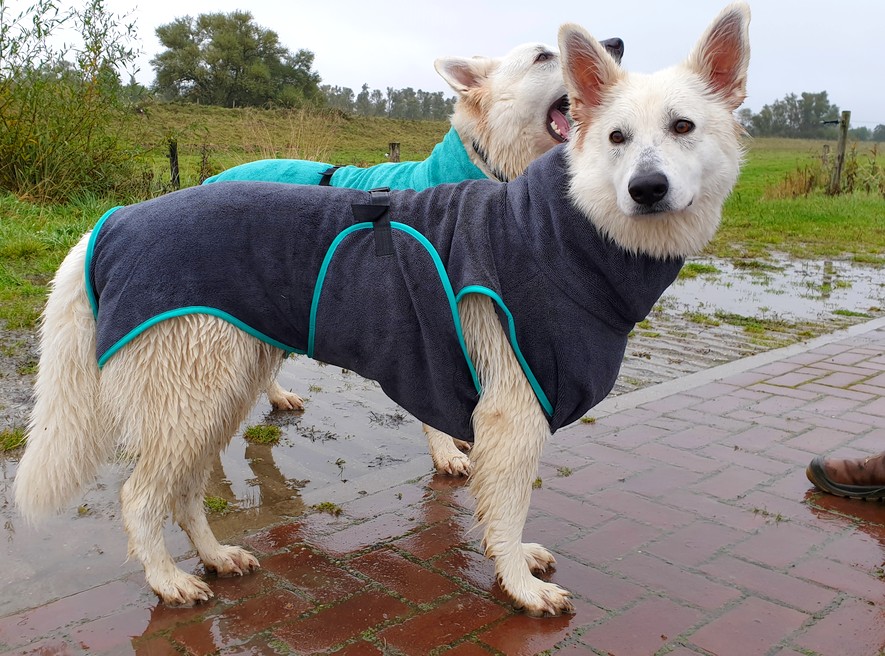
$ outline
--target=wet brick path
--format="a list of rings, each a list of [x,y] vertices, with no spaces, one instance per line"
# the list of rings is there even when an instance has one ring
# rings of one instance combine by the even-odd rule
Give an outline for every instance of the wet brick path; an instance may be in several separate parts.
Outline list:
[[[436,475],[391,487],[346,504],[340,517],[317,513],[246,536],[242,541],[258,554],[263,569],[255,575],[234,579],[208,578],[217,598],[196,608],[172,610],[160,606],[136,573],[0,620],[0,652],[14,654],[295,654],[334,653],[348,656],[388,654],[515,655],[545,652],[607,655],[876,656],[885,644],[885,504],[845,500],[814,493],[803,472],[811,457],[823,452],[852,457],[885,449],[885,322],[880,318],[844,336],[722,367],[609,400],[595,412],[596,420],[559,431],[545,451],[524,539],[551,547],[559,563],[549,578],[575,593],[576,615],[535,620],[514,612],[493,580],[493,567],[480,554],[477,531],[471,532],[471,499],[463,482]],[[187,570],[201,572],[193,558],[182,563]]]

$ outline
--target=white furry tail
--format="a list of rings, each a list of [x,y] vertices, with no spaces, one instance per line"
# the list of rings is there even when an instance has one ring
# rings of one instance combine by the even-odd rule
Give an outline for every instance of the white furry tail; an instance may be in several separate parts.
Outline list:
[[[113,447],[109,432],[98,416],[99,371],[95,353],[96,328],[85,287],[84,268],[88,234],[68,254],[56,275],[43,317],[40,344],[41,353],[35,388],[35,406],[32,412],[26,449],[17,471],[14,484],[16,504],[24,517],[32,523],[59,512],[92,480]]]

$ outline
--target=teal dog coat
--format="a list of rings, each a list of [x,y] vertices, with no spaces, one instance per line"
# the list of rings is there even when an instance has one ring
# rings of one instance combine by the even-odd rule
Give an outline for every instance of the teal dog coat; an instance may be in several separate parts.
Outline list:
[[[486,178],[485,174],[472,163],[457,132],[452,127],[440,143],[435,145],[428,159],[418,162],[385,163],[367,168],[353,166],[333,167],[328,163],[289,159],[273,159],[261,160],[236,166],[207,179],[204,184],[226,181],[259,181],[317,185],[321,183],[326,172],[334,167],[334,172],[327,182],[330,186],[368,190],[380,187],[421,190],[440,184],[460,182],[464,180]]]
[[[354,371],[377,382],[392,399],[419,420],[452,435],[473,439],[471,418],[481,391],[463,336],[458,301],[469,293],[491,298],[513,350],[554,431],[576,420],[611,391],[634,323],[644,318],[681,268],[683,261],[630,254],[599,234],[591,222],[568,201],[564,147],[557,147],[531,164],[526,173],[508,184],[479,180],[415,191],[383,192],[259,182],[231,182],[194,187],[106,213],[92,232],[87,255],[87,287],[97,320],[97,355],[100,367],[127,342],[160,320],[189,313],[217,315],[267,343]]]

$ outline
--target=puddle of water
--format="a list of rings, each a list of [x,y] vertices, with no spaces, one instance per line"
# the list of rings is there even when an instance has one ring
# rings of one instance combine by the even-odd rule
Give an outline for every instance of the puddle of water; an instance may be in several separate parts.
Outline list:
[[[339,503],[427,474],[433,469],[420,423],[404,414],[375,383],[304,358],[287,359],[279,378],[281,385],[295,390],[307,399],[305,413],[273,412],[263,396],[244,424],[275,423],[284,430],[280,443],[273,446],[247,443],[239,431],[217,462],[206,493],[231,502],[230,512],[210,514],[210,523],[219,540],[226,541],[303,513],[308,506],[327,501]],[[141,569],[140,563],[126,560],[127,545],[119,510],[119,490],[131,469],[121,465],[104,467],[100,477],[70,509],[37,528],[26,526],[13,507],[10,492],[18,461],[0,457],[0,524],[3,528],[0,550],[0,617],[78,592]],[[166,531],[167,545],[175,558],[190,554],[191,547],[183,531],[170,523]]]
[[[737,267],[729,260],[707,259],[695,259],[688,265],[707,265],[715,268],[716,273],[702,273],[694,278],[680,278],[664,295],[664,302],[672,302],[686,310],[698,310],[711,314],[717,311],[770,319],[776,318],[792,321],[817,321],[832,318],[836,311],[842,311],[878,314],[885,308],[885,277],[881,267],[857,264],[847,261],[797,261],[782,257],[776,257],[756,268]]]

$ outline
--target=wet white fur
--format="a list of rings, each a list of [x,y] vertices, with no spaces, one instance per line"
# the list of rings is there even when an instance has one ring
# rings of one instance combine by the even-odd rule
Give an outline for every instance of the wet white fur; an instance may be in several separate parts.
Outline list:
[[[557,144],[546,129],[548,110],[557,100],[566,94],[561,71],[560,57],[554,48],[538,43],[519,45],[502,58],[468,57],[439,58],[435,63],[436,69],[458,96],[451,120],[473,162],[490,178],[495,178],[493,167],[509,180],[522,173],[529,163]],[[478,143],[484,150],[491,167],[476,156],[472,142]],[[538,62],[539,53],[548,53],[548,58]]]
[[[573,99],[573,112],[579,116],[582,104],[593,119],[580,121],[573,129],[568,150],[571,176],[570,197],[601,231],[628,250],[659,256],[686,256],[700,251],[712,238],[720,222],[722,205],[737,180],[743,152],[739,137],[742,131],[732,114],[744,99],[749,53],[749,7],[740,3],[727,7],[707,30],[684,63],[650,75],[629,73],[618,67],[603,49],[594,44],[601,76],[602,96],[594,107]],[[667,175],[673,211],[661,214],[642,215],[628,192],[628,181],[641,168],[652,168]],[[717,65],[710,41],[719,26],[733,22],[737,24],[735,38],[741,50],[733,54],[737,66],[732,87],[717,92],[711,88],[708,72]],[[687,136],[674,135],[669,127],[675,117],[691,120],[697,128]],[[563,62],[566,85],[572,98],[585,96],[571,73],[568,60]],[[579,25],[565,25],[560,32],[560,44],[573,36],[592,39]],[[631,136],[626,144],[613,145],[608,137],[615,129]]]
[[[84,288],[85,237],[66,257],[55,279],[42,326],[40,364],[27,448],[15,477],[15,502],[30,522],[63,509],[112,454],[118,439],[139,461],[122,491],[122,510],[131,555],[142,561],[149,584],[166,603],[184,605],[207,599],[212,594],[205,582],[176,568],[163,542],[162,525],[170,512],[190,537],[204,565],[223,574],[241,574],[257,567],[257,561],[242,548],[218,545],[208,526],[200,502],[213,457],[224,447],[281,361],[282,353],[217,318],[198,315],[171,319],[154,326],[112,358],[99,375],[95,362],[95,327]],[[728,128],[731,109],[704,90],[703,81],[690,68],[646,77],[623,76],[616,91],[597,107],[580,112],[585,139],[570,141],[569,160],[573,178],[572,194],[579,203],[593,208],[592,219],[622,244],[639,251],[690,254],[702,245],[718,221],[720,207],[728,190],[718,180],[722,169],[730,179],[738,164],[737,131]],[[465,338],[484,390],[474,415],[476,438],[470,487],[477,501],[476,516],[483,525],[486,555],[494,559],[498,580],[517,605],[534,615],[555,614],[572,610],[568,591],[531,575],[554,564],[553,556],[540,545],[522,543],[521,538],[540,454],[549,433],[547,421],[508,344],[492,306],[485,297],[468,296],[460,302]],[[703,171],[692,208],[641,222],[618,208],[616,182],[624,173],[598,173],[609,166],[595,123],[614,119],[613,104],[630,117],[659,116],[660,104],[685,96],[699,124],[700,139],[719,142],[694,149],[698,157],[719,157],[701,165],[689,160],[685,166]],[[567,43],[580,43],[593,58],[609,57],[595,41],[574,25],[562,27],[564,62],[570,61]],[[737,16],[738,47],[748,50],[746,27],[750,14],[742,4],[725,10]],[[574,96],[594,93],[583,81],[578,87],[568,73]],[[620,105],[620,93],[628,94],[641,108]],[[594,184],[595,194],[584,193],[583,184]],[[746,57],[737,64],[746,73]],[[696,184],[694,172],[684,184]],[[734,91],[743,90],[741,76]]]
[[[445,57],[435,60],[434,67],[457,95],[451,121],[473,163],[493,180],[496,172],[512,179],[523,172],[531,162],[557,144],[546,129],[549,108],[566,93],[558,55],[552,47],[538,43],[528,43],[516,47],[502,57]],[[460,449],[449,435],[425,425],[424,429],[434,467],[441,473],[466,476],[470,471],[470,460],[464,452],[470,445],[459,441]],[[303,410],[303,401],[297,394],[283,389],[274,377],[265,390],[272,407],[283,410]],[[474,148],[476,143],[484,150],[487,162],[481,159]],[[550,53],[545,61],[537,61],[540,52]]]

